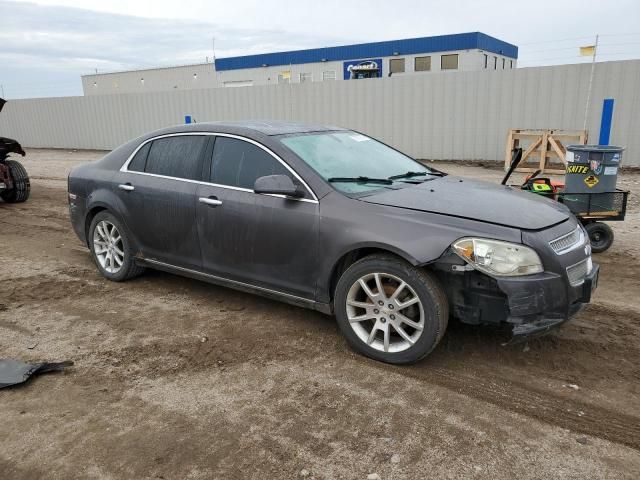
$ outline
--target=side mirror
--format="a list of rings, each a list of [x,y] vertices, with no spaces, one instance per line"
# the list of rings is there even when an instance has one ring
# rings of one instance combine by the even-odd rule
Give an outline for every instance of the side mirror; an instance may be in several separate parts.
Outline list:
[[[304,196],[304,192],[295,185],[290,177],[286,175],[270,175],[268,176],[259,177],[255,182],[254,187],[254,192],[260,194],[275,194],[284,195],[288,197],[299,198]]]

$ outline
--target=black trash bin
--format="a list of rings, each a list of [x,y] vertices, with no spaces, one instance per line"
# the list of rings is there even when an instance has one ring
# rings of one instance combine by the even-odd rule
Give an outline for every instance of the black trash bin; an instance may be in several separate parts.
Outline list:
[[[621,163],[623,148],[612,146],[590,145],[569,145],[567,149],[566,159],[567,163],[565,181],[565,188],[563,198],[565,204],[576,214],[586,214],[594,212],[607,212],[617,208],[617,202],[616,187],[618,171]]]

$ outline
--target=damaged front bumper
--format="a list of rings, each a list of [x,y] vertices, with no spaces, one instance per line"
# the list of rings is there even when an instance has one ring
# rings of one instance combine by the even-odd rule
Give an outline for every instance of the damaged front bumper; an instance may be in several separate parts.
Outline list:
[[[593,291],[597,288],[599,269],[598,264],[593,264],[591,271],[585,276],[582,282],[574,286],[568,284],[567,280],[561,276],[547,272],[537,275],[517,278],[501,279],[497,281],[499,289],[505,294],[509,312],[506,321],[512,325],[513,341],[523,340],[544,334],[567,321],[584,308],[586,304],[590,302]]]
[[[563,259],[563,266],[557,266],[556,271],[547,271],[537,274],[514,277],[493,277],[461,265],[451,271],[451,264],[439,264],[443,284],[446,288],[453,316],[464,323],[474,325],[510,326],[512,334],[512,342],[527,339],[544,334],[566,322],[584,308],[590,301],[598,282],[599,266],[593,262],[591,270],[573,285],[565,272],[572,265],[584,261],[589,258],[576,254],[572,259]]]

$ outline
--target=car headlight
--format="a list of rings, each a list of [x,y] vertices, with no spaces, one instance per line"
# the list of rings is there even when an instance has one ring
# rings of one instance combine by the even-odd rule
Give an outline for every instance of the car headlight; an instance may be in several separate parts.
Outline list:
[[[462,238],[451,245],[455,252],[476,269],[490,275],[503,276],[514,276],[538,273],[544,270],[538,254],[532,249],[524,245],[513,243],[481,238]]]

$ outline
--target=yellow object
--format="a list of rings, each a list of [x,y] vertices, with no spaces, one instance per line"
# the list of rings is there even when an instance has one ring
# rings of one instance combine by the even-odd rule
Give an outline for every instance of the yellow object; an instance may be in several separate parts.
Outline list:
[[[458,242],[454,247],[458,253],[464,258],[473,261],[474,249],[474,245],[472,240],[468,239],[466,240],[462,240]]]
[[[281,75],[283,79],[290,79],[291,77],[291,70],[281,71]]]
[[[594,187],[599,181],[597,177],[593,175],[589,175],[584,179],[584,183],[590,188]]]
[[[534,183],[532,184],[534,192],[544,192],[551,191],[552,189],[550,185],[542,183]]]
[[[570,174],[574,173],[579,174],[584,174],[588,173],[589,170],[587,166],[583,165],[568,165],[566,171],[566,173],[570,173]]]
[[[588,46],[580,47],[580,56],[594,56],[595,54],[596,49],[595,45],[592,45]]]

